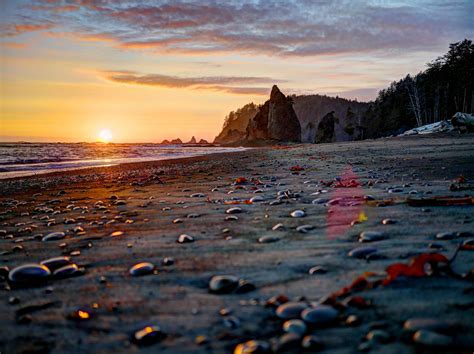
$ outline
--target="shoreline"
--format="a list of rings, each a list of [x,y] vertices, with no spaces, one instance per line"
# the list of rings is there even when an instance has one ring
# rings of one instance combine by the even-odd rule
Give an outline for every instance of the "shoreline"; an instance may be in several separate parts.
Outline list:
[[[283,346],[283,321],[275,316],[275,309],[264,305],[269,298],[280,295],[313,306],[369,271],[379,278],[388,266],[397,263],[408,264],[413,257],[435,252],[451,258],[460,243],[472,239],[473,205],[414,207],[402,202],[408,198],[461,197],[474,194],[471,190],[451,191],[448,186],[462,174],[468,180],[474,179],[474,135],[455,137],[408,137],[344,143],[285,145],[181,159],[119,165],[0,181],[1,209],[0,266],[14,267],[59,256],[67,256],[84,271],[81,275],[50,280],[42,286],[15,289],[2,280],[4,297],[14,300],[0,302],[0,351],[22,353],[40,351],[52,353],[110,352],[231,353],[238,344],[253,338]],[[326,353],[354,353],[364,346],[378,353],[415,353],[434,348],[426,343],[415,343],[403,327],[406,320],[419,317],[456,324],[457,332],[447,334],[450,345],[442,347],[443,353],[471,353],[474,346],[472,281],[437,272],[431,276],[399,279],[389,285],[363,289],[341,299],[337,307],[337,317],[331,325],[307,332],[321,339]],[[233,275],[251,284],[244,293],[216,294],[208,292],[209,281],[213,275]],[[130,340],[133,332],[147,325],[159,325],[166,337],[149,347],[143,347]],[[474,252],[461,251],[452,265],[455,274],[469,273],[474,268]],[[387,202],[385,206],[363,203],[339,207],[326,202],[340,198],[355,201],[367,196]],[[139,277],[129,275],[130,267],[140,262],[152,262],[157,272]],[[374,255],[367,259],[347,256],[349,252],[361,246],[375,248]],[[364,230],[379,233],[384,237],[364,243],[357,241]],[[91,314],[90,320],[78,321],[70,317],[78,308]],[[66,232],[63,239],[41,242],[41,238],[52,232]],[[336,177],[355,184],[343,188],[335,187]],[[180,234],[192,235],[194,242],[177,243]],[[381,341],[364,339],[371,333],[389,339]],[[294,210],[303,210],[306,216],[299,218],[289,216]],[[225,211],[237,206],[243,210],[235,215]],[[241,185],[234,182],[240,177],[247,179]],[[356,316],[354,324],[347,324],[350,316]],[[385,218],[395,221],[383,225]],[[110,236],[117,231],[123,232],[118,236]],[[84,231],[74,232],[79,225]]]

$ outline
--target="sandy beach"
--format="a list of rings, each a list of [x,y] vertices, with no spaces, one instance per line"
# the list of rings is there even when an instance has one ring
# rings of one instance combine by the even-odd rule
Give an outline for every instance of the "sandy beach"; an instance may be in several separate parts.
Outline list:
[[[327,144],[294,144],[251,149],[241,152],[175,160],[122,165],[0,181],[0,255],[2,298],[0,305],[0,353],[153,353],[207,353],[296,352],[351,353],[365,351],[376,353],[471,353],[474,349],[474,232],[474,135],[445,134]],[[79,268],[67,276],[48,276],[39,284],[19,283],[11,280],[12,269],[23,264],[34,263],[65,255]],[[304,334],[313,336],[306,350],[302,346],[302,335],[284,335],[285,309],[273,306],[287,301],[312,309],[325,304],[321,311],[325,324],[307,318]],[[209,291],[209,280],[216,275],[231,275],[247,282],[233,285],[217,294]],[[135,340],[135,332],[148,326],[159,326],[162,333],[149,344]],[[144,276],[130,276],[130,268],[140,262],[150,262],[154,267]],[[262,341],[260,351],[234,350],[238,344],[251,340]],[[430,253],[444,256],[430,259],[414,272],[410,261]],[[387,266],[403,263],[401,274],[387,273]],[[176,242],[183,233],[190,236],[185,243]],[[65,234],[47,239],[53,231]],[[350,286],[361,275],[364,281]]]

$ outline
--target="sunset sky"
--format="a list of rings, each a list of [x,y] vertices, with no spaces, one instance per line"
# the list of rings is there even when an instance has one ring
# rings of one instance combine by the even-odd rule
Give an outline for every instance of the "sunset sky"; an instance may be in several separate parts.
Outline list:
[[[285,1],[216,1],[210,0],[192,1],[42,0],[36,1],[0,0],[0,68],[1,80],[0,141],[96,141],[103,130],[110,130],[115,142],[156,142],[177,137],[187,141],[192,135],[210,140],[220,131],[226,113],[252,101],[260,104],[265,101],[272,85],[276,83],[284,93],[318,93],[367,100],[373,99],[381,88],[409,73],[416,73],[424,68],[427,62],[446,52],[450,43],[474,36],[474,0],[450,1],[429,0],[407,1],[333,1],[317,0]]]

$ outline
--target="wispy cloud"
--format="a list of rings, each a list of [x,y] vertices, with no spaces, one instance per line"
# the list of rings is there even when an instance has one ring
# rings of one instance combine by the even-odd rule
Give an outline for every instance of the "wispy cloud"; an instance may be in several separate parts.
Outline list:
[[[101,75],[108,80],[119,83],[132,84],[171,88],[182,88],[201,89],[225,92],[233,94],[256,95],[264,95],[268,94],[270,85],[276,82],[285,82],[282,80],[277,80],[267,77],[249,77],[227,76],[193,77],[184,77],[155,74],[142,74],[131,71],[102,71]],[[247,85],[265,85],[265,87],[249,86]]]
[[[471,16],[474,11],[474,1],[422,0],[389,2],[369,0],[348,2],[344,0],[298,0],[288,1],[272,0],[257,2],[250,0],[233,0],[222,2],[203,0],[193,2],[176,0],[144,0],[139,2],[103,0],[40,0],[35,4],[18,12],[14,26],[21,26],[12,34],[41,28],[30,27],[22,20],[40,18],[44,21],[53,21],[57,24],[55,31],[61,32],[74,30],[80,38],[101,38],[100,34],[105,33],[114,40],[114,44],[124,49],[139,50],[151,49],[182,53],[250,53],[285,56],[311,56],[360,52],[401,50],[406,51],[420,51],[430,49],[437,45],[474,35],[474,23]]]

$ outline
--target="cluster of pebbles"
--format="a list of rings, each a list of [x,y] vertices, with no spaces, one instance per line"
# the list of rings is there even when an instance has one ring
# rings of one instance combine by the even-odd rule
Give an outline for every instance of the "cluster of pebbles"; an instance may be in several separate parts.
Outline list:
[[[227,352],[238,354],[332,351],[336,347],[332,331],[339,330],[342,336],[356,329],[364,335],[356,340],[348,334],[347,352],[358,351],[384,352],[384,347],[396,343],[419,346],[425,350],[441,350],[454,347],[464,350],[471,347],[470,338],[460,338],[459,332],[472,327],[433,316],[417,317],[418,313],[408,314],[403,321],[395,324],[382,321],[376,315],[378,302],[363,298],[365,292],[349,297],[336,305],[326,299],[337,287],[322,290],[316,295],[287,284],[276,286],[259,274],[260,268],[249,270],[232,265],[223,272],[215,260],[235,256],[224,252],[204,265],[196,261],[205,247],[235,247],[238,253],[247,248],[253,251],[256,265],[261,256],[262,271],[268,260],[264,252],[278,252],[271,278],[273,282],[286,276],[279,264],[292,261],[299,280],[321,282],[323,288],[332,276],[347,263],[360,268],[350,276],[366,271],[382,272],[385,266],[423,252],[444,252],[461,243],[468,248],[474,244],[467,226],[472,219],[467,215],[459,230],[442,230],[428,237],[426,244],[410,253],[398,251],[392,241],[408,236],[393,231],[407,222],[402,213],[379,212],[368,222],[363,211],[373,207],[387,210],[409,196],[432,195],[432,187],[419,181],[386,186],[396,176],[388,170],[363,170],[357,167],[352,169],[364,177],[359,181],[349,180],[345,195],[338,194],[335,185],[344,185],[344,178],[325,179],[317,178],[320,172],[312,169],[306,155],[299,168],[292,168],[289,160],[278,164],[274,175],[264,175],[255,168],[243,177],[233,175],[201,177],[184,188],[167,185],[167,193],[158,194],[166,177],[155,172],[144,176],[129,172],[112,184],[119,192],[100,198],[68,198],[68,189],[50,194],[45,192],[18,199],[1,199],[1,256],[16,266],[3,265],[0,269],[0,278],[6,291],[14,293],[20,289],[55,286],[73,280],[68,278],[84,275],[85,281],[112,287],[124,279],[140,289],[145,284],[150,293],[167,282],[163,279],[170,274],[177,274],[177,283],[188,285],[189,272],[197,271],[191,282],[199,296],[210,301],[215,307],[231,303],[240,309],[233,311],[225,307],[219,311],[225,333],[220,336]],[[328,257],[318,256],[310,266],[307,261],[298,263],[294,252],[285,257],[285,246],[292,253],[300,240],[323,239],[327,226],[317,222],[315,216],[331,214],[334,210],[345,210],[350,217],[339,241],[342,251],[328,253]],[[166,347],[187,334],[172,332],[166,322],[145,319],[125,331],[129,345],[146,346],[158,344]],[[116,260],[116,269],[108,271],[97,270],[105,255],[96,255],[105,240],[109,243],[126,242],[127,261]],[[68,312],[67,319],[80,323],[97,321],[101,315],[99,302]],[[136,237],[146,244],[148,238],[163,237],[163,249],[146,249],[135,259]],[[215,338],[210,330],[206,335],[196,335],[193,344],[202,351],[212,351]],[[158,220],[166,223],[164,236],[156,236],[146,226]],[[59,253],[48,259],[33,259],[34,247]],[[184,301],[182,310],[198,317],[200,310]],[[341,279],[331,278],[339,287],[348,285],[350,277],[338,274]],[[10,296],[9,306],[21,306],[20,297]],[[371,194],[360,195],[356,190],[362,188],[370,189]],[[113,305],[111,313],[120,315],[120,305]],[[430,215],[431,209],[427,208],[416,215]],[[24,316],[19,316],[18,324],[27,323]],[[78,262],[86,252],[88,262]],[[255,310],[256,315],[248,316],[249,307]],[[289,294],[268,296],[269,292],[278,295],[283,290]],[[29,260],[22,265],[16,257]],[[167,251],[173,256],[160,257]],[[327,262],[333,255],[338,261]],[[353,215],[352,210],[361,211]]]

